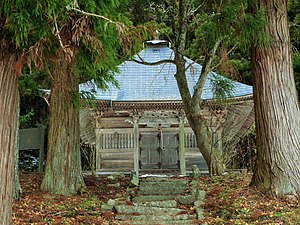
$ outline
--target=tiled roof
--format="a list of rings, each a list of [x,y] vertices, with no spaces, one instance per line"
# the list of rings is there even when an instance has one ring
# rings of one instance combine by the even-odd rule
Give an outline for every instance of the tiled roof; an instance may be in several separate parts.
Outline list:
[[[171,63],[167,63],[155,66],[142,65],[132,61],[126,61],[118,67],[120,72],[121,73],[115,74],[115,78],[119,83],[120,87],[119,89],[110,84],[109,85],[109,91],[105,92],[95,87],[94,83],[90,82],[80,85],[80,91],[87,91],[93,88],[96,89],[96,99],[101,100],[124,101],[148,101],[171,100],[181,100],[181,98],[174,75],[175,75],[176,69],[175,65]],[[166,44],[166,42],[161,42],[166,45],[154,45],[159,43],[159,41],[150,45],[139,53],[140,57],[146,62],[156,62],[160,60],[170,59],[174,59],[174,53]],[[202,66],[199,64],[195,63],[186,71],[186,75],[190,92],[193,93],[193,89],[199,76]],[[252,86],[247,85],[234,81],[234,90],[233,97],[240,97],[254,94],[253,93]],[[212,89],[211,81],[213,74],[216,76],[221,76],[214,73],[210,73],[206,81],[201,97],[204,100],[211,99],[214,97]],[[186,58],[186,66],[193,63],[191,59]],[[136,55],[135,60],[140,60]]]

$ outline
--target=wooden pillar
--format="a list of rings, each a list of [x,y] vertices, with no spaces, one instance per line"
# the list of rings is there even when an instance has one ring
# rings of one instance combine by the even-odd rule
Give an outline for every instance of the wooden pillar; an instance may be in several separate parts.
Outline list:
[[[186,175],[186,169],[185,152],[185,145],[184,141],[185,137],[184,130],[184,116],[180,116],[179,119],[179,143],[180,161],[180,167],[181,175]]]
[[[133,116],[134,133],[134,170],[137,177],[139,176],[139,137],[138,120],[138,116]]]
[[[101,167],[101,154],[100,152],[102,148],[103,150],[103,145],[102,147],[103,141],[103,129],[99,128],[97,128],[96,130],[95,128],[96,136],[96,148],[93,150],[95,150],[96,164],[95,169],[96,171],[100,171]]]
[[[39,129],[41,129],[40,147],[39,150],[39,161],[38,170],[39,172],[43,172],[43,168],[44,156],[44,146],[45,132],[45,128],[43,127]]]

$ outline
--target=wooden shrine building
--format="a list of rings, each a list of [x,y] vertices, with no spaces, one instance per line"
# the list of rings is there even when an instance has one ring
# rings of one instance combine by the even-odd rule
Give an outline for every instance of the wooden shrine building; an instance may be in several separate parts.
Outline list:
[[[95,146],[96,150],[96,171],[130,171],[135,170],[138,174],[139,170],[179,170],[183,175],[195,164],[202,169],[206,169],[206,164],[197,146],[193,131],[189,126],[186,120],[180,95],[174,75],[176,71],[175,65],[171,63],[166,63],[154,66],[149,66],[130,61],[126,61],[118,67],[120,72],[114,76],[121,86],[117,88],[109,84],[109,91],[105,92],[98,89],[92,81],[79,86],[81,91],[88,91],[92,89],[96,90],[97,110],[81,109],[81,136],[84,141]],[[240,134],[245,133],[253,123],[254,117],[252,95],[252,87],[238,82],[234,82],[234,97],[236,101],[230,106],[233,119],[228,120],[228,129],[237,128]],[[169,46],[169,42],[160,40],[153,40],[145,43],[145,48],[138,55],[146,62],[156,62],[161,60],[174,58],[174,53]],[[191,93],[200,73],[202,66],[186,58],[186,65],[193,64],[186,72],[189,88]],[[211,81],[214,76],[222,77],[212,72],[207,79],[201,97],[203,105],[214,98]],[[230,138],[230,131],[226,136]],[[135,56],[138,61],[139,56]]]

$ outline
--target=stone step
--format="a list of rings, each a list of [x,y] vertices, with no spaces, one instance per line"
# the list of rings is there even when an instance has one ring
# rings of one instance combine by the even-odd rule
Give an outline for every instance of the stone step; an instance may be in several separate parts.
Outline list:
[[[171,200],[175,200],[182,204],[193,204],[196,200],[196,195],[191,194],[189,195],[183,195],[181,196],[175,195],[169,194],[171,195],[146,195],[133,197],[132,201],[135,202],[145,202],[158,201]]]
[[[146,202],[157,201],[172,200],[176,200],[176,196],[172,195],[146,195],[142,196],[136,196],[132,198],[132,202]]]
[[[128,194],[128,199],[111,200],[109,204],[113,206],[117,213],[114,220],[111,224],[116,225],[134,225],[138,224],[143,225],[170,225],[175,224],[179,225],[194,224],[198,224],[196,220],[203,217],[203,210],[201,207],[206,192],[197,190],[195,187],[197,183],[186,179],[181,179],[159,178],[155,177],[155,178],[140,179],[140,184],[138,188],[130,189],[127,190]],[[186,210],[178,208],[178,204],[191,205],[195,206],[195,213],[191,214]],[[129,199],[134,204],[132,205],[125,204]]]
[[[196,214],[189,214],[171,215],[139,215],[121,214],[117,214],[115,218],[115,219],[120,220],[131,220],[135,221],[137,220],[154,221],[158,221],[156,222],[165,221],[171,221],[176,220],[174,221],[185,220],[192,220],[197,218]]]
[[[178,186],[177,185],[181,186],[186,185],[190,182],[187,180],[178,179],[170,180],[163,178],[157,179],[159,178],[150,178],[146,180],[140,180],[140,186],[144,186],[157,185],[174,185]]]
[[[177,206],[177,201],[173,200],[168,200],[164,201],[156,201],[142,202],[138,202],[132,203],[137,206],[152,207],[170,208],[173,208]]]
[[[193,220],[182,220],[164,221],[150,221],[140,220],[136,221],[132,220],[130,221],[115,221],[111,224],[116,225],[168,225],[172,224],[177,225],[183,225],[198,224]]]
[[[142,214],[146,214],[165,215],[175,215],[179,213],[183,213],[184,215],[185,211],[184,210],[176,208],[171,208],[153,207],[135,206],[122,205],[119,205],[115,206],[117,213],[130,214],[135,214],[133,213]]]
[[[152,189],[143,189],[138,191],[139,195],[179,195],[184,194],[189,192],[188,190],[179,188],[169,189],[163,189],[157,188],[156,190],[151,188]]]
[[[188,186],[186,185],[175,185],[171,183],[167,183],[169,184],[165,184],[149,185],[143,185],[139,187],[140,192],[141,191],[146,190],[158,190],[156,191],[163,190],[184,190],[188,188]]]
[[[176,196],[176,200],[181,204],[190,205],[188,204],[193,204],[197,199],[195,194],[189,194],[191,195],[180,196]]]

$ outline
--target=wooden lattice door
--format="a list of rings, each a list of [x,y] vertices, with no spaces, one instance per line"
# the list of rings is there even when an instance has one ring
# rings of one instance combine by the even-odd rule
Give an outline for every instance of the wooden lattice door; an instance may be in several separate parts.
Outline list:
[[[144,132],[140,134],[140,168],[143,169],[155,169],[160,168],[160,139],[158,135],[158,133],[152,132]]]
[[[155,132],[142,132],[140,135],[140,169],[173,169],[178,168],[178,136],[176,132],[166,132],[159,131]]]
[[[163,147],[161,153],[161,162],[162,168],[167,169],[175,169],[179,168],[179,161],[178,152],[179,148],[178,137],[178,133],[176,132],[163,132],[162,139],[162,143]]]

